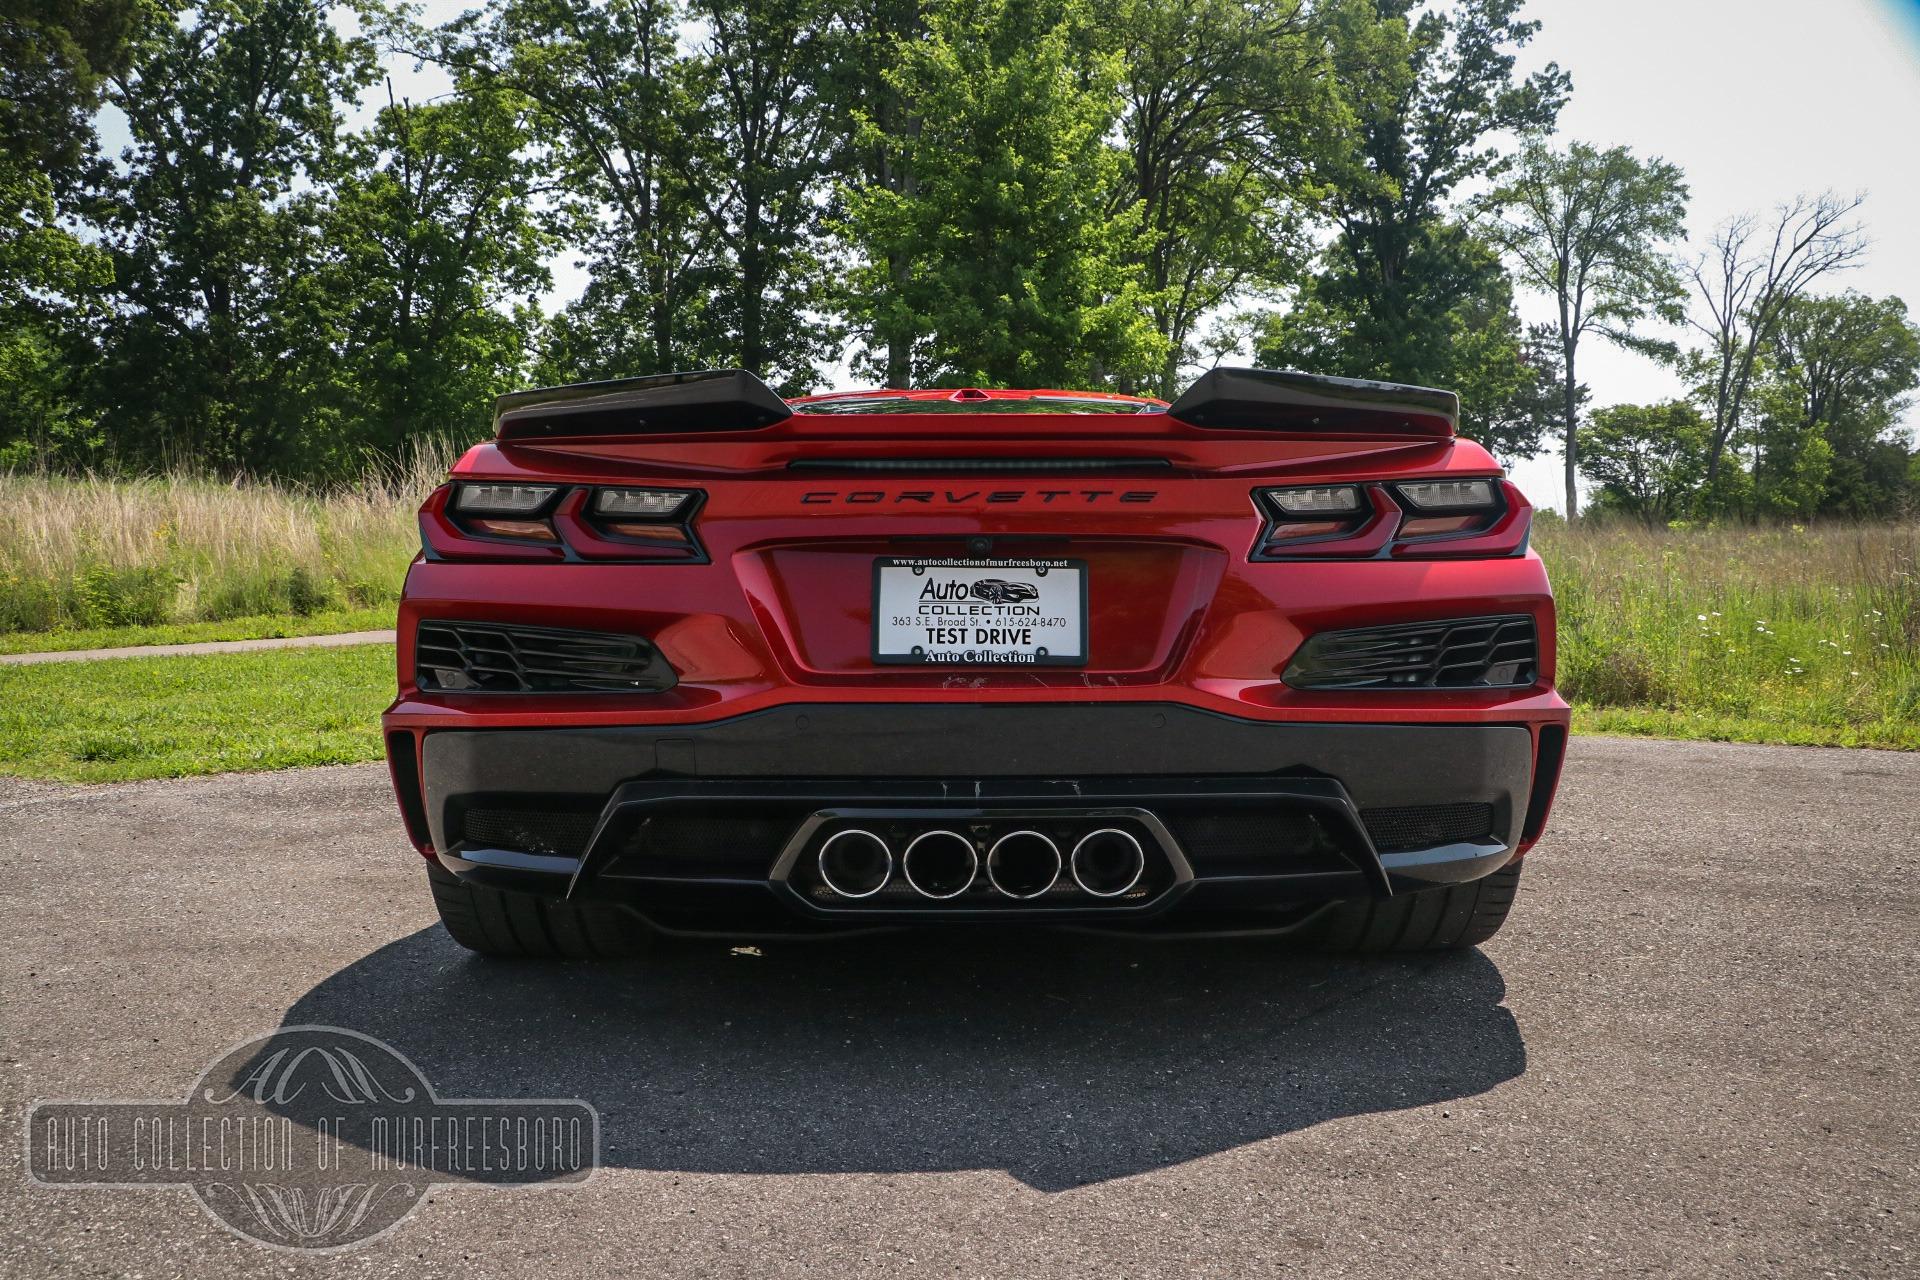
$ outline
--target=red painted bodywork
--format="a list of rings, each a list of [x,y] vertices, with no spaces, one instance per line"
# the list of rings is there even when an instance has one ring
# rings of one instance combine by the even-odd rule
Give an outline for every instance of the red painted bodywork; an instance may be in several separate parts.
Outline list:
[[[388,733],[461,728],[695,723],[800,702],[1166,701],[1267,721],[1566,726],[1569,707],[1553,690],[1554,610],[1543,563],[1523,545],[1531,508],[1511,485],[1506,519],[1484,535],[1395,548],[1384,558],[1249,559],[1264,522],[1253,495],[1260,487],[1502,474],[1484,448],[1463,439],[1285,435],[1192,427],[1155,410],[1123,414],[901,412],[809,415],[801,399],[792,418],[756,431],[474,446],[453,469],[453,479],[621,484],[700,489],[707,496],[693,523],[707,563],[631,562],[632,548],[598,539],[565,506],[556,521],[578,560],[553,547],[474,540],[447,519],[445,486],[421,508],[424,554],[410,566],[398,620],[398,697],[383,717]],[[870,657],[871,564],[879,554],[959,554],[970,535],[995,537],[997,550],[1072,556],[1088,563],[1090,653],[1085,668],[930,669],[875,666]],[[423,618],[513,622],[649,635],[681,677],[676,688],[659,694],[500,695],[421,693],[412,669],[415,628]],[[1517,612],[1534,615],[1543,649],[1537,684],[1522,690],[1301,692],[1279,677],[1305,636],[1328,629]],[[795,473],[788,462],[822,458],[985,457],[1164,459],[1171,469],[1112,469],[1089,475]],[[952,401],[954,391],[873,394]],[[994,398],[1080,393],[986,392]]]

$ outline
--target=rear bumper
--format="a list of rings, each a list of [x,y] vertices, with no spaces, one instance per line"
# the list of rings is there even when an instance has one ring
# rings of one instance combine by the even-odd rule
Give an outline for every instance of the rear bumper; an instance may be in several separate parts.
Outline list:
[[[441,730],[391,735],[396,777],[416,840],[459,876],[500,887],[617,902],[672,931],[770,933],[985,919],[1163,928],[1243,928],[1326,900],[1384,894],[1473,879],[1501,868],[1538,836],[1558,771],[1566,713],[1516,723],[1432,725],[1260,722],[1168,703],[805,705],[693,725]],[[1020,903],[972,895],[937,904],[899,892],[857,902],[835,899],[809,877],[818,841],[847,826],[872,827],[895,846],[932,827],[977,832],[983,850],[998,831],[1023,825],[1055,833],[1063,845],[1101,824],[1136,831],[1154,863],[1144,891],[1113,902],[1056,893]]]

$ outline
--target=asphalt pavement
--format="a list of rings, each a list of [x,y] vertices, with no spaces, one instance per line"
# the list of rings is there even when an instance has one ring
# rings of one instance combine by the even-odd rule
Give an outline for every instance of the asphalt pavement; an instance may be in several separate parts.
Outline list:
[[[737,950],[717,942],[615,967],[488,963],[464,954],[440,931],[378,766],[75,788],[0,780],[0,1275],[174,1275],[287,1273],[554,1276],[1916,1276],[1920,1257],[1920,755],[1576,738],[1549,836],[1533,854],[1507,931],[1472,953],[1385,960],[1299,955],[1265,942],[1127,942],[1063,935],[923,936]],[[212,1222],[186,1189],[46,1189],[25,1181],[21,1118],[31,1098],[180,1098],[211,1059],[251,1034],[294,1024],[335,1024],[381,1038],[411,1058],[444,1096],[586,1098],[603,1118],[602,1169],[581,1188],[437,1190],[390,1233],[353,1251],[317,1257],[262,1249]]]

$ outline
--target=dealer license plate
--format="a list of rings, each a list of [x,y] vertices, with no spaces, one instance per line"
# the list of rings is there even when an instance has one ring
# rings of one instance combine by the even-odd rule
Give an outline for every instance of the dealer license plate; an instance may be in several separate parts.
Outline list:
[[[1044,559],[974,560],[894,557],[875,560],[872,652],[876,663],[960,666],[1081,665],[1086,661],[1086,567],[1084,561]]]

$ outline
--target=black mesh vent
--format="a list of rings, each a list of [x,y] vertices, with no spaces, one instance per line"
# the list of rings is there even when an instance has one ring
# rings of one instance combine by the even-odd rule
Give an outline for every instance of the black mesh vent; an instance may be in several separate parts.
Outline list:
[[[1453,804],[1366,809],[1361,814],[1378,851],[1387,852],[1431,848],[1448,844],[1489,839],[1493,834],[1494,810],[1492,804],[1478,803]]]
[[[1352,865],[1320,818],[1310,813],[1286,810],[1228,812],[1182,817],[1169,821],[1170,829],[1198,873],[1213,875],[1250,875],[1352,870]]]
[[[493,848],[559,856],[578,856],[584,852],[597,820],[597,812],[474,808],[468,810],[460,817],[464,843],[471,847]]]
[[[1325,632],[1308,639],[1282,676],[1294,688],[1315,689],[1524,687],[1537,678],[1537,638],[1532,616],[1520,615]]]
[[[763,875],[797,827],[797,818],[790,816],[660,816],[645,819],[624,842],[621,869],[629,873],[690,873],[700,868],[713,869],[735,868]]]
[[[677,676],[649,641],[637,636],[493,624],[436,621],[420,623],[416,643],[416,677],[422,688],[450,692],[655,692],[673,687]]]

